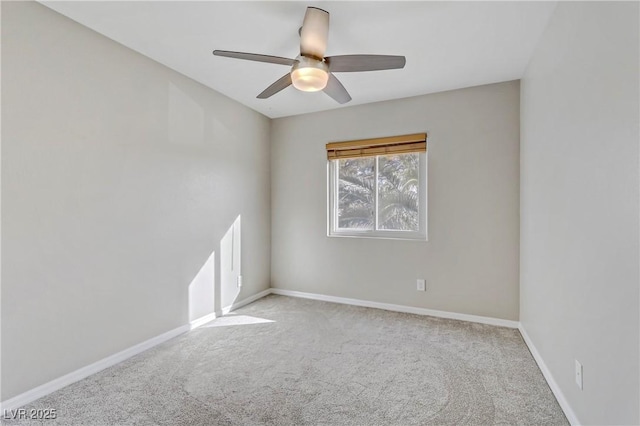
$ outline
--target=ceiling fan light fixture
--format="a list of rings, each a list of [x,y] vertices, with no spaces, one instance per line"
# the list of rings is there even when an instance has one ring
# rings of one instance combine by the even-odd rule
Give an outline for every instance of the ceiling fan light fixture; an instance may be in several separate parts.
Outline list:
[[[326,87],[329,77],[328,65],[323,61],[303,56],[299,56],[296,60],[297,61],[293,66],[291,72],[291,79],[293,86],[299,90],[307,92],[314,92],[322,90]]]

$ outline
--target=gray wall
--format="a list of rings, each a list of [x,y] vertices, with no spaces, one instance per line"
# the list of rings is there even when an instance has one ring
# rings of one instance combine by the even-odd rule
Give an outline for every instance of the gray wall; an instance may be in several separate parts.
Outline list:
[[[269,287],[270,255],[269,119],[84,27],[36,3],[2,2],[2,399],[6,399],[214,311],[214,276],[220,283],[220,242],[240,215],[244,285],[237,297],[242,299]],[[216,303],[220,307],[219,286],[215,291]]]
[[[519,228],[519,85],[516,81],[273,120],[272,126],[272,287],[507,319],[518,320]],[[326,142],[424,132],[428,132],[428,242],[327,237],[327,165],[325,147]],[[427,279],[428,292],[416,292],[416,278]]]
[[[638,3],[618,3],[560,2],[522,80],[521,125],[521,322],[578,418],[583,424],[639,424],[639,301],[638,150],[639,132]],[[574,381],[574,358],[583,364],[584,390],[580,391]]]

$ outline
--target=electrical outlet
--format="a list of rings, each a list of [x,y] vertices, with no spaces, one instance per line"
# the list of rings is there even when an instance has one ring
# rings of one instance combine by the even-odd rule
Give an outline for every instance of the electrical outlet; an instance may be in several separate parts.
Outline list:
[[[581,389],[579,390],[583,390],[583,367],[581,363],[577,360],[575,360],[575,379],[577,386]]]
[[[242,281],[242,277],[240,274],[237,278],[237,285],[238,287],[242,287],[243,282]]]
[[[418,279],[417,282],[417,291],[426,291],[426,280],[422,279]]]

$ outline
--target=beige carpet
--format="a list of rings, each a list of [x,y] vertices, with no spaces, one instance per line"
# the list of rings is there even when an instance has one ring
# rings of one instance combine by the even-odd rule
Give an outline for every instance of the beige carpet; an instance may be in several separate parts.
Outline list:
[[[565,425],[567,421],[517,330],[435,318],[272,295],[122,363],[41,399],[25,408],[56,408],[58,419],[33,424],[58,425],[381,425]],[[5,424],[32,424],[27,421],[4,421]]]

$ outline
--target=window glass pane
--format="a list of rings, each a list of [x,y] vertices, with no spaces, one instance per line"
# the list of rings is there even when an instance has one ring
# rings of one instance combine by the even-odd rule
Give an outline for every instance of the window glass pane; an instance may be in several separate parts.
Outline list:
[[[364,158],[344,159],[338,160],[338,178],[337,211],[338,228],[345,229],[374,230],[375,178],[375,157],[366,157]]]
[[[419,153],[412,153],[398,155],[378,156],[378,229],[385,230],[419,231]]]

